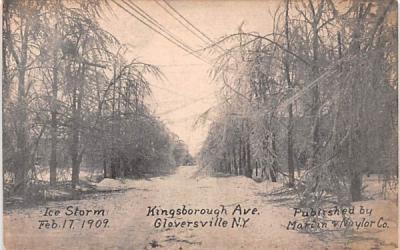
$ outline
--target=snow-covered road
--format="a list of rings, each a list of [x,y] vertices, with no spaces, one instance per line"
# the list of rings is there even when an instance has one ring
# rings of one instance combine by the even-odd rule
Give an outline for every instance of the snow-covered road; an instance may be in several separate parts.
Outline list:
[[[125,192],[100,195],[83,200],[75,200],[60,202],[51,202],[43,207],[6,211],[4,219],[6,249],[150,249],[154,248],[171,249],[326,249],[342,249],[346,246],[352,248],[348,241],[329,238],[322,241],[318,237],[286,229],[288,222],[293,216],[293,208],[282,206],[282,203],[273,202],[261,194],[272,188],[266,182],[258,183],[244,177],[193,177],[197,167],[180,167],[174,175],[145,180],[127,181],[125,185],[131,188]],[[162,214],[156,215],[157,211],[161,214],[161,209],[167,209],[168,215]],[[197,209],[196,215],[187,215],[190,208],[193,213]],[[49,216],[49,210],[55,214],[57,209],[60,214]],[[203,214],[213,210],[214,214]],[[244,227],[243,220],[247,220]],[[217,210],[220,214],[216,216]]]

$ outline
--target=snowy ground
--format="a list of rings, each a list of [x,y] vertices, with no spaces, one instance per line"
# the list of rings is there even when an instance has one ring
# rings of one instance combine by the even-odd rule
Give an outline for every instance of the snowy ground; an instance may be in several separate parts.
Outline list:
[[[373,200],[352,204],[357,207],[361,205],[373,209],[372,217],[379,219],[382,215],[390,228],[375,228],[360,230],[347,230],[347,233],[340,231],[326,231],[321,234],[308,234],[286,229],[289,220],[293,218],[293,203],[283,198],[266,196],[266,193],[278,188],[267,182],[259,183],[241,176],[233,177],[193,177],[197,167],[180,167],[174,175],[143,180],[104,180],[96,185],[99,189],[108,190],[126,189],[124,192],[91,195],[89,199],[58,202],[50,202],[46,206],[26,209],[5,210],[4,218],[5,244],[7,249],[176,249],[294,249],[395,249],[397,242],[397,201],[383,200]],[[228,227],[180,228],[154,228],[155,217],[147,215],[148,207],[159,206],[166,209],[180,208],[184,205],[188,208],[209,208],[218,209],[223,204],[229,214],[219,216],[229,221]],[[68,206],[79,207],[79,209],[104,209],[105,215],[66,216]],[[209,215],[179,215],[174,218],[177,222],[201,220],[206,221],[216,217]],[[245,209],[258,209],[254,215],[232,216],[231,213],[238,204]],[[245,227],[231,228],[233,217],[251,218]],[[58,224],[55,229],[40,228],[39,220],[52,219]],[[61,210],[60,215],[50,217],[44,215],[46,208]],[[88,219],[101,220],[103,224],[99,227],[88,228]],[[64,225],[64,220],[75,219],[72,229]],[[103,227],[104,219],[108,219],[107,228]],[[87,223],[82,227],[83,220]]]

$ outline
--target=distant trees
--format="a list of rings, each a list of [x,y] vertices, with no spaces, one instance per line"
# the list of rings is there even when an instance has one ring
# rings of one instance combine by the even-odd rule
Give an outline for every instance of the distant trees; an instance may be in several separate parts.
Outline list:
[[[253,32],[246,33],[240,28],[238,33],[223,37],[214,47],[223,45],[228,48],[218,59],[213,70],[213,77],[222,83],[221,94],[222,104],[218,110],[219,118],[213,121],[209,134],[200,152],[200,163],[216,171],[258,178],[268,177],[275,182],[278,173],[286,178],[288,186],[295,187],[302,194],[306,202],[319,200],[327,193],[333,193],[346,200],[356,201],[362,199],[362,179],[365,174],[378,173],[385,177],[386,181],[397,180],[397,165],[396,147],[397,135],[397,48],[396,7],[393,1],[366,2],[352,1],[338,7],[330,0],[312,1],[287,1],[274,14],[273,34],[264,35]],[[296,168],[299,178],[295,178]]]
[[[74,189],[79,183],[79,174],[82,166],[102,169],[105,177],[113,178],[154,173],[168,172],[184,161],[182,154],[188,154],[183,142],[179,141],[147,108],[145,100],[151,93],[150,84],[146,78],[149,74],[161,78],[161,73],[157,67],[134,60],[129,61],[122,55],[127,51],[113,35],[102,29],[96,20],[98,13],[103,2],[91,1],[44,1],[3,1],[3,122],[4,176],[5,184],[11,186],[13,191],[24,192],[29,181],[37,175],[35,166],[49,167],[50,185],[55,185],[60,178],[61,170],[70,172],[71,184]]]
[[[174,158],[175,161],[178,166],[185,165],[193,165],[195,164],[194,159],[189,152],[187,145],[181,140],[176,135],[174,142],[173,154]]]

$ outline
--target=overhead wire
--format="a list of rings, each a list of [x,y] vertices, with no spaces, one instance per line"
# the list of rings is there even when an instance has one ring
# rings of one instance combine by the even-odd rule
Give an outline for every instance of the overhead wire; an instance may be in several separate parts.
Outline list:
[[[178,37],[177,37],[168,30],[165,26],[160,23],[154,18],[144,11],[141,7],[136,4],[131,0],[126,0],[128,1],[122,0],[122,2],[123,2],[134,11],[144,18],[146,20],[150,22],[151,24],[155,26],[160,30],[165,33],[170,37],[190,51],[194,51],[190,46],[186,44]]]
[[[174,112],[185,108],[189,106],[199,102],[202,101],[209,99],[212,99],[213,97],[206,96],[206,97],[199,98],[191,101],[190,103],[186,103],[182,105],[177,107],[163,112],[156,115],[162,116],[160,115],[166,115]]]
[[[145,21],[114,0],[110,0],[115,4],[150,29],[163,37],[176,46],[188,53],[194,56],[200,60],[210,65],[213,65],[205,59],[195,53],[199,53],[193,50],[188,46],[184,43],[175,38],[166,28],[148,14],[141,8],[134,4],[131,5],[124,0],[121,1],[126,5],[133,11],[152,24],[150,24]],[[195,26],[181,14],[172,6],[163,0],[170,9],[171,9],[186,22],[197,31],[205,37],[211,42],[214,43],[214,41],[203,32]],[[224,84],[229,87],[234,90],[236,90],[233,87],[226,83]],[[223,50],[219,45],[217,46]],[[180,22],[182,25],[186,26]],[[136,9],[133,7],[137,7]],[[153,84],[153,86],[157,86]],[[170,90],[166,90],[170,92]],[[151,26],[154,25],[155,27]]]
[[[164,0],[162,0],[167,6],[181,18],[189,25],[206,39],[212,44],[216,44],[216,46],[223,51],[226,51],[221,46],[215,43],[216,42],[198,28],[191,22],[180,13],[179,11],[166,1]],[[199,37],[199,36],[185,25],[177,18],[174,15],[170,14],[172,16],[187,29],[194,34],[200,39],[207,44],[208,44],[208,42]],[[160,4],[157,0],[153,0],[160,6],[168,13],[170,13],[169,11],[165,9],[165,7]]]
[[[154,0],[154,2],[158,5],[166,12],[177,21],[190,32],[194,35],[201,40],[206,43],[208,43],[208,41],[195,32],[184,24],[182,21],[173,14],[165,7],[159,2],[161,1]]]
[[[184,47],[156,29],[136,15],[120,4],[115,0],[111,0],[113,3],[135,18],[136,19],[150,29],[163,37],[173,44],[191,55],[208,64],[210,64],[210,63],[201,57],[197,55],[195,51],[191,51]]]
[[[180,117],[176,119],[172,120],[170,119],[166,119],[164,120],[170,124],[175,124],[183,122],[186,122],[192,119],[199,118],[197,117],[203,113],[201,112],[197,113],[187,116],[181,117]]]

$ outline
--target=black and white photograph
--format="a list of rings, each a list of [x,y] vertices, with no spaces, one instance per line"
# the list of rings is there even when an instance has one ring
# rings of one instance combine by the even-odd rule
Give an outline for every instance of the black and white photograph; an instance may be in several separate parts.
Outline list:
[[[2,117],[2,249],[11,250],[151,250],[266,250],[275,249],[390,250],[399,248],[398,206],[398,2],[394,0],[2,0],[2,89],[1,93]]]

